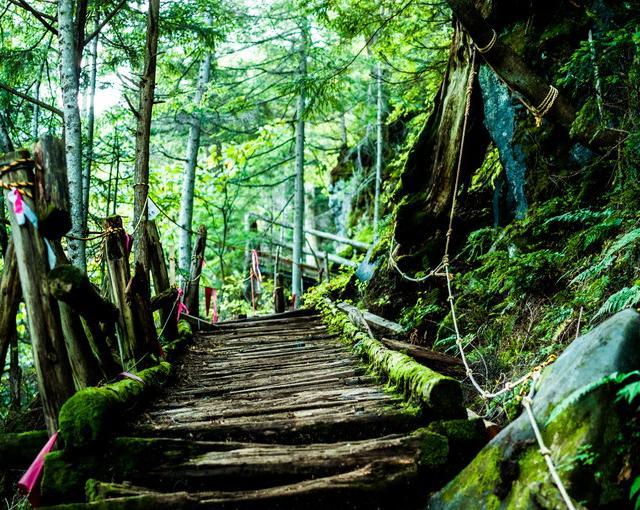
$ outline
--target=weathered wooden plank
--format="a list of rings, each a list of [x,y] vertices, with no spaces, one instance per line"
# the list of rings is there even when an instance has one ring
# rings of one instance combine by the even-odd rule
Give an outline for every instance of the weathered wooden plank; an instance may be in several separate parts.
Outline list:
[[[367,327],[376,332],[389,336],[389,335],[394,336],[402,335],[404,332],[404,328],[400,325],[371,313],[365,310],[361,310],[351,304],[342,302],[336,304],[336,307],[348,314],[352,322],[367,331],[368,331]]]
[[[155,291],[155,297],[162,295],[167,294],[167,300],[162,302],[159,306],[160,312],[160,320],[163,328],[163,335],[166,339],[171,340],[176,339],[178,334],[177,327],[177,321],[173,319],[177,312],[176,306],[177,294],[177,289],[172,289],[167,268],[165,256],[160,239],[159,233],[155,221],[150,220],[146,223],[148,242],[148,253],[151,273]]]
[[[447,375],[463,375],[465,371],[463,362],[458,358],[434,351],[423,347],[392,339],[382,338],[380,341],[388,348],[407,354],[422,364],[432,369]]]

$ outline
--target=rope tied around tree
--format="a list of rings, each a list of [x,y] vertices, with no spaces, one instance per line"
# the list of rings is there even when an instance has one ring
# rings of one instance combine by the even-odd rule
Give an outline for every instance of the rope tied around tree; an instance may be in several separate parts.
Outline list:
[[[492,50],[497,40],[497,33],[494,28],[493,30],[492,28],[492,36],[489,42],[488,42],[486,46],[482,47],[481,47],[476,44],[475,45],[476,48],[479,53],[484,54],[485,54]]]

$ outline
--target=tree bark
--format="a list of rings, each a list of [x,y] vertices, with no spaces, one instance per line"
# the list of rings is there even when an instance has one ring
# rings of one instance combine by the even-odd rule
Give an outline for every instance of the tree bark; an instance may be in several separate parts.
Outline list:
[[[142,263],[144,267],[148,269],[146,240],[147,202],[149,187],[150,138],[156,79],[157,54],[159,30],[159,22],[160,0],[148,0],[147,27],[145,49],[144,68],[140,85],[140,103],[137,121],[134,178],[134,222],[135,226],[134,239],[134,257],[136,262]]]
[[[307,68],[307,49],[308,39],[306,20],[302,20],[300,38],[298,79],[300,80],[300,88],[298,93],[296,113],[296,131],[295,135],[296,145],[295,153],[296,169],[294,197],[294,215],[292,285],[292,293],[294,297],[294,308],[299,307],[303,290],[302,285],[302,275],[301,264],[303,260],[304,230],[304,210],[305,194],[304,179],[305,117],[306,101],[305,95]]]
[[[20,282],[18,274],[17,260],[13,243],[10,243],[4,258],[4,266],[0,283],[0,378],[4,369],[6,357],[11,341],[15,338],[16,316],[18,310],[20,295]]]
[[[13,412],[18,412],[21,407],[21,399],[22,371],[20,365],[19,358],[18,341],[16,333],[14,328],[12,337],[10,340],[10,367],[9,372],[10,394],[10,400],[9,409]]]
[[[172,289],[166,264],[165,256],[155,221],[148,221],[147,226],[149,249],[149,261],[156,297],[163,293],[173,290],[177,295],[177,289]],[[163,304],[160,311],[160,320],[164,337],[170,340],[177,338],[177,322],[173,320],[177,310],[176,297],[174,297],[168,302]]]
[[[523,95],[532,106],[536,107],[543,102],[550,90],[550,84],[544,79],[536,74],[512,48],[497,38],[491,49],[481,54],[484,59],[504,82],[512,89]],[[576,116],[576,110],[560,93],[546,115],[566,130],[572,136],[584,144],[596,150],[601,150],[612,145],[620,138],[620,134],[607,129],[601,130],[596,126],[589,126],[580,132],[572,133],[571,128]],[[471,0],[447,0],[448,5],[475,43],[481,48],[488,46],[493,37],[494,31],[475,7]]]
[[[383,85],[383,71],[380,62],[378,62],[375,69],[376,77],[377,98],[376,119],[376,153],[375,176],[374,210],[373,221],[373,236],[375,241],[378,235],[378,227],[380,215],[380,198],[383,162],[383,122],[384,108]]]
[[[187,147],[187,159],[183,176],[183,186],[179,222],[181,226],[179,247],[180,251],[180,268],[186,271],[189,266],[191,253],[191,237],[194,199],[194,189],[196,176],[197,158],[200,146],[201,130],[201,115],[199,110],[210,79],[211,61],[211,55],[207,54],[202,61],[200,66],[196,92],[194,100],[195,114],[191,116],[188,142]]]
[[[90,193],[91,176],[94,151],[95,104],[95,96],[97,80],[97,59],[99,34],[91,40],[91,62],[89,82],[88,99],[89,102],[87,114],[87,146],[86,144],[87,151],[83,177],[83,232],[87,233],[88,227],[89,201]],[[96,18],[95,24],[97,29],[99,25],[99,18]]]
[[[74,18],[74,0],[58,0],[58,29],[61,58],[60,69],[63,104],[67,171],[71,204],[71,219],[72,225],[71,234],[78,238],[84,237],[82,174],[82,137],[80,111],[78,103],[79,85],[79,68],[80,58],[76,36],[77,27]],[[68,245],[69,256],[73,264],[86,271],[86,242],[76,239],[70,239]]]
[[[27,308],[28,325],[32,343],[40,397],[42,401],[48,431],[52,435],[57,429],[58,413],[62,405],[74,391],[64,338],[60,323],[58,306],[47,288],[41,284],[46,280],[48,263],[47,250],[43,240],[32,224],[28,221],[23,225],[18,224],[15,214],[10,214],[12,235],[14,243],[23,297]],[[12,180],[30,182],[33,178],[27,170],[22,170],[3,175],[2,180],[6,185]],[[6,154],[0,165],[4,165],[16,159],[28,157],[28,152]],[[23,200],[28,207],[35,211],[34,202],[24,195]]]

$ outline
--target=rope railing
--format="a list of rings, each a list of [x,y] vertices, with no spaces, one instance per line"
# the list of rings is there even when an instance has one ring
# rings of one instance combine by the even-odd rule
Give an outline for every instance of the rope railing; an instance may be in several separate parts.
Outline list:
[[[423,282],[434,276],[444,276],[446,283],[447,295],[455,337],[455,342],[465,369],[466,374],[471,384],[483,400],[491,400],[510,392],[530,380],[531,386],[528,394],[522,398],[522,404],[532,429],[541,454],[544,458],[548,471],[562,498],[564,503],[569,510],[576,509],[560,477],[553,461],[550,449],[546,446],[532,409],[533,398],[537,381],[541,371],[557,358],[553,355],[523,376],[516,380],[505,383],[501,389],[492,392],[485,390],[476,379],[468,359],[460,330],[452,284],[453,277],[450,270],[450,259],[449,255],[454,223],[467,128],[471,105],[471,100],[476,71],[476,48],[472,46],[471,63],[471,68],[466,89],[466,99],[462,130],[462,134],[454,184],[443,256],[439,265],[424,276],[416,278],[405,274],[398,266],[391,249],[389,253],[389,262],[402,277],[412,282]],[[540,118],[552,107],[557,95],[557,90],[551,87],[550,92],[538,108],[530,108],[537,113],[536,118]],[[494,31],[494,36],[488,45],[482,49],[481,53],[489,51],[494,44],[497,37]]]

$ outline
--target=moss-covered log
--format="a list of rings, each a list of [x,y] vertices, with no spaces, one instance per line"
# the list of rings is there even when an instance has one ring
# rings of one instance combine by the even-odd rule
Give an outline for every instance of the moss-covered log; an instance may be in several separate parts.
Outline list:
[[[174,287],[171,287],[152,297],[150,303],[150,307],[152,311],[156,311],[168,306],[173,308],[178,296],[178,289]]]
[[[407,355],[387,348],[380,342],[361,332],[357,326],[352,323],[348,315],[340,310],[330,301],[324,300],[314,304],[319,307],[331,330],[341,335],[344,340],[354,346],[355,351],[359,354],[387,381],[413,403],[419,404],[429,418],[461,418],[467,416],[462,404],[462,391],[459,381],[440,374],[420,364]]]
[[[142,371],[137,374],[144,382],[127,379],[101,387],[89,388],[77,393],[64,404],[60,412],[59,419],[60,433],[66,449],[80,449],[92,446],[115,433],[121,426],[126,416],[136,404],[140,403],[142,397],[159,388],[166,382],[171,372],[171,364],[163,362],[155,366]]]
[[[45,444],[49,438],[47,431],[42,430],[28,432],[0,434],[0,472],[6,469],[22,469],[28,467],[35,457]]]

